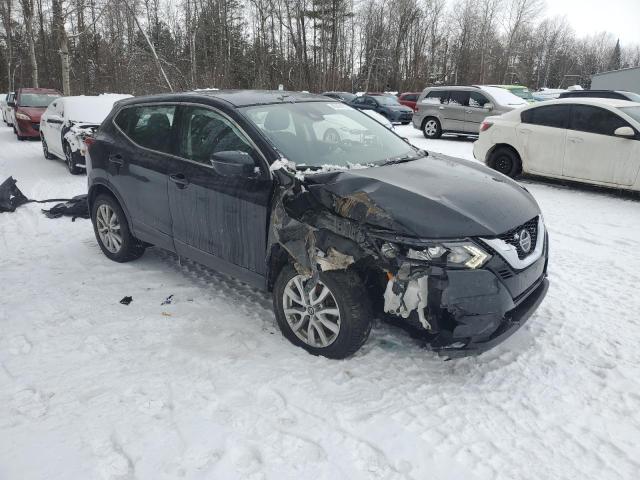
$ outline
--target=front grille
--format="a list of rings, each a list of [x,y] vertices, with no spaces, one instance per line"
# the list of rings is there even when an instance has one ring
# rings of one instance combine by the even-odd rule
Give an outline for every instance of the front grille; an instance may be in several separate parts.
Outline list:
[[[535,217],[527,222],[498,236],[499,239],[511,245],[516,248],[519,259],[524,259],[534,251],[537,243],[538,229],[538,217]],[[524,252],[520,244],[520,233],[526,229],[531,237],[531,246],[528,252]]]

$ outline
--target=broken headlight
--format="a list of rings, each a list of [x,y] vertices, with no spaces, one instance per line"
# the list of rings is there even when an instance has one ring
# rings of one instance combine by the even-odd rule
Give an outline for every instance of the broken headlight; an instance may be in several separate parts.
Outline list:
[[[464,241],[466,242],[448,242],[438,243],[421,249],[413,248],[408,248],[406,256],[409,259],[445,264],[448,266],[460,267],[474,269],[482,267],[491,257],[484,249],[472,242]]]

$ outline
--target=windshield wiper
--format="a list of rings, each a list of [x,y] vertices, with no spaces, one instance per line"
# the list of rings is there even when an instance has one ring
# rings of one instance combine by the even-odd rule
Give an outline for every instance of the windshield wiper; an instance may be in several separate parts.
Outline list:
[[[383,166],[395,164],[405,163],[416,160],[421,158],[425,155],[418,154],[414,154],[416,155],[407,155],[407,156],[391,158],[384,161],[382,163]]]

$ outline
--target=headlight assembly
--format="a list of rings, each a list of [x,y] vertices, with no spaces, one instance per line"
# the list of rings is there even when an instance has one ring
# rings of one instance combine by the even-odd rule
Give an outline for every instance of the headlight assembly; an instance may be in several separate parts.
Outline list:
[[[449,242],[437,243],[422,249],[408,248],[406,256],[409,259],[422,261],[454,267],[463,268],[476,269],[482,267],[492,257],[484,249],[472,242],[465,241],[463,242]]]
[[[16,118],[19,119],[24,120],[31,121],[31,118],[27,115],[23,113],[19,112],[15,114]]]

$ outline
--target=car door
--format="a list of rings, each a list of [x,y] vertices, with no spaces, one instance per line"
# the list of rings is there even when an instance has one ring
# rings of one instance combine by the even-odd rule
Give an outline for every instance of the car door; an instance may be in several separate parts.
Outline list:
[[[174,144],[174,122],[177,106],[169,104],[128,105],[114,117],[114,124],[124,138],[111,142],[106,153],[107,159],[108,179],[120,196],[128,214],[135,236],[140,239],[169,250],[174,250],[171,220],[167,190],[169,172],[174,170],[177,158],[172,155]]]
[[[44,128],[44,134],[48,149],[57,156],[63,158],[64,154],[62,146],[62,141],[63,113],[64,111],[62,99],[58,99],[50,104],[45,111],[41,123],[41,128]]]
[[[168,187],[170,208],[173,221],[173,236],[177,252],[220,270],[250,281],[266,274],[266,248],[268,221],[268,207],[272,186],[267,164],[253,143],[236,122],[223,112],[211,106],[181,106],[177,147],[177,154],[183,159],[170,174]],[[242,173],[233,169],[241,164],[235,163],[238,158],[247,160]]]
[[[355,98],[352,103],[352,106],[358,109],[367,109],[371,108],[366,104],[366,97],[362,96]]]
[[[447,131],[462,132],[466,132],[466,128],[465,124],[466,120],[466,110],[468,109],[469,95],[469,91],[459,90],[454,89],[450,91],[449,96],[445,104],[441,107],[442,113],[441,117],[442,129]]]
[[[479,134],[480,125],[489,114],[490,116],[490,111],[485,108],[485,105],[491,103],[490,99],[482,93],[473,91],[469,95],[468,107],[465,111],[465,131],[470,133]]]
[[[618,137],[614,135],[615,130],[621,127],[633,127],[625,120],[614,112],[604,108],[588,105],[574,104],[572,110],[570,129],[567,135],[567,144],[563,172],[566,177],[598,182],[627,186],[634,182],[638,172],[637,165],[640,152],[637,138],[628,138]]]
[[[565,153],[567,130],[571,112],[571,104],[558,104],[532,108],[525,110],[521,113],[521,122],[516,128],[516,133],[521,149],[524,170],[530,173],[562,177]]]

